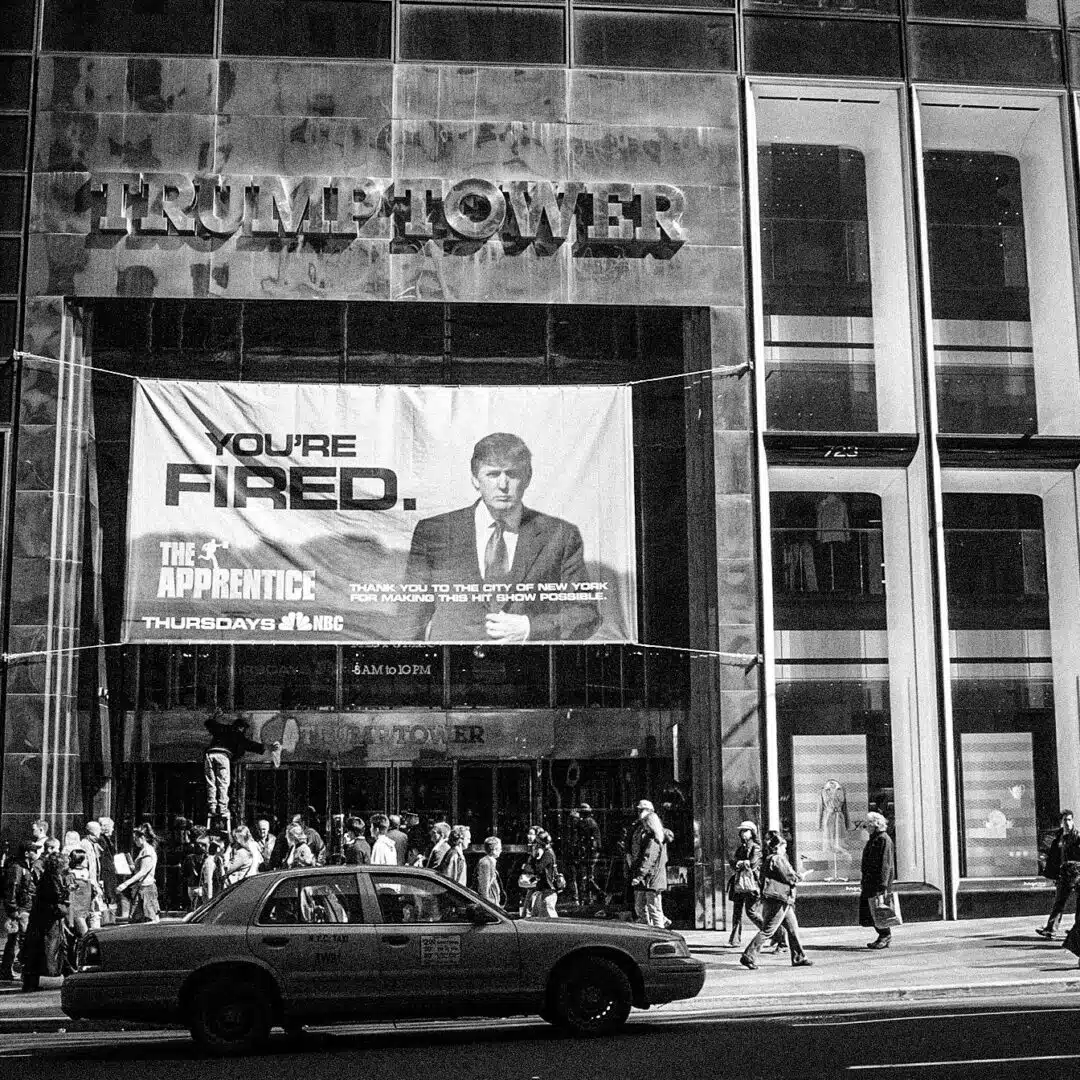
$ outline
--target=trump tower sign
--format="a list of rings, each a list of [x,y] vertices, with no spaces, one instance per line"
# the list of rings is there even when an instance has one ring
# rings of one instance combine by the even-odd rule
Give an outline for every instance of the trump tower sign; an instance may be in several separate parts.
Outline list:
[[[631,403],[629,387],[436,387],[141,381],[136,384],[131,447],[124,638],[131,643],[190,642],[464,642],[475,643],[631,642],[637,640]]]

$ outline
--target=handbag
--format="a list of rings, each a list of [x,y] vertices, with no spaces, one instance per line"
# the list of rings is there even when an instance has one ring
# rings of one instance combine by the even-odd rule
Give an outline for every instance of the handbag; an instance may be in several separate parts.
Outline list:
[[[765,878],[762,892],[762,897],[780,900],[784,902],[791,902],[792,887],[785,882],[772,878]]]
[[[537,883],[537,879],[535,875],[527,872],[523,872],[518,876],[517,884],[519,889],[528,890],[534,889]]]
[[[760,892],[758,881],[752,870],[748,869],[741,869],[735,876],[733,888],[735,894],[751,895],[757,897]]]
[[[556,868],[553,877],[553,883],[556,892],[561,892],[565,890],[567,886],[567,880],[564,874]]]
[[[869,904],[874,926],[879,930],[902,925],[902,920],[898,893],[888,891],[870,898]]]

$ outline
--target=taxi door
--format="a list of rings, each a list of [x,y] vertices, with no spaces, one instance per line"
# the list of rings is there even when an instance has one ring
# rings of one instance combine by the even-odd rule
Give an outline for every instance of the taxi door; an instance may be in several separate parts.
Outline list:
[[[356,874],[344,870],[339,873],[321,873],[283,878],[267,897],[248,931],[249,949],[278,972],[286,1008],[293,1015],[326,1016],[362,1013],[371,1002],[378,969],[376,926],[364,922]]]
[[[420,1008],[454,1011],[485,1000],[513,998],[521,993],[520,959],[516,928],[509,919],[476,926],[467,912],[476,899],[437,877],[389,871],[371,871],[367,876],[375,891],[381,922],[377,925],[380,981],[385,1003],[409,1010]]]

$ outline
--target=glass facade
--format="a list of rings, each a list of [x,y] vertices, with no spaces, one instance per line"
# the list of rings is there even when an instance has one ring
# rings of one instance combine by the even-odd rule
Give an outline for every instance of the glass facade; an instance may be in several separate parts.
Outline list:
[[[913,431],[915,427],[904,163],[898,100],[894,90],[755,84],[752,100],[756,139],[763,337],[768,428],[777,430],[834,432]]]
[[[638,645],[174,645],[115,648],[80,664],[66,689],[54,669],[11,668],[5,717],[3,830],[53,806],[67,819],[106,795],[126,822],[206,816],[200,757],[207,716],[241,713],[295,741],[284,769],[259,756],[239,774],[245,817],[281,818],[310,805],[332,833],[338,816],[387,809],[453,818],[516,843],[532,821],[574,844],[570,806],[589,801],[601,826],[606,892],[622,889],[620,838],[635,801],[648,792],[675,833],[672,868],[694,882],[682,921],[724,922],[724,863],[743,817],[785,829],[806,875],[806,904],[833,903],[828,921],[849,921],[868,811],[889,817],[901,886],[916,898],[913,918],[971,914],[969,896],[1018,880],[1009,903],[1042,905],[1038,859],[1061,806],[1080,803],[1080,511],[1080,357],[1077,322],[1080,5],[1076,0],[524,0],[294,0],[171,0],[13,3],[0,56],[0,350],[82,348],[95,368],[87,394],[29,364],[0,372],[0,423],[19,422],[5,616],[13,654],[66,634],[120,642],[133,375],[235,382],[543,386],[632,383]],[[363,250],[372,289],[341,259],[340,236],[307,235],[262,239],[122,235],[77,246],[86,200],[66,188],[74,169],[139,173],[191,150],[200,175],[226,171],[245,152],[271,175],[469,176],[566,182],[580,229],[596,229],[590,184],[634,185],[613,245],[560,244],[549,209],[527,256],[514,229],[475,250],[455,241],[437,253],[382,235]],[[661,183],[683,193],[686,238],[649,251],[634,234],[650,188]],[[82,574],[67,624],[53,609],[69,565]],[[58,701],[76,704],[68,723],[87,758],[51,752],[65,741]],[[403,224],[404,200],[387,194],[387,230]]]
[[[922,167],[926,206],[931,306],[939,431],[975,434],[1073,434],[1080,424],[1077,412],[1076,318],[1071,232],[1062,131],[1061,101],[1057,98],[919,91]]]

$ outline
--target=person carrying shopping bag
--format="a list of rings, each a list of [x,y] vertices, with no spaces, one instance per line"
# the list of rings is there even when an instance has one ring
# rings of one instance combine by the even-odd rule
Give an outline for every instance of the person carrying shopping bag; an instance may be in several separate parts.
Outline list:
[[[799,939],[799,928],[795,912],[796,886],[801,877],[788,860],[786,854],[786,841],[779,832],[772,830],[766,833],[761,877],[762,899],[762,926],[740,957],[741,965],[753,971],[758,967],[757,958],[764,943],[772,938],[781,925],[786,928],[793,967],[813,966],[806,956]]]
[[[757,828],[753,822],[746,820],[739,825],[740,842],[729,861],[733,872],[729,880],[728,893],[733,904],[732,923],[729,945],[736,946],[741,942],[743,913],[759,930],[762,925],[758,912],[760,893],[759,879],[762,863],[762,849],[757,840]]]

